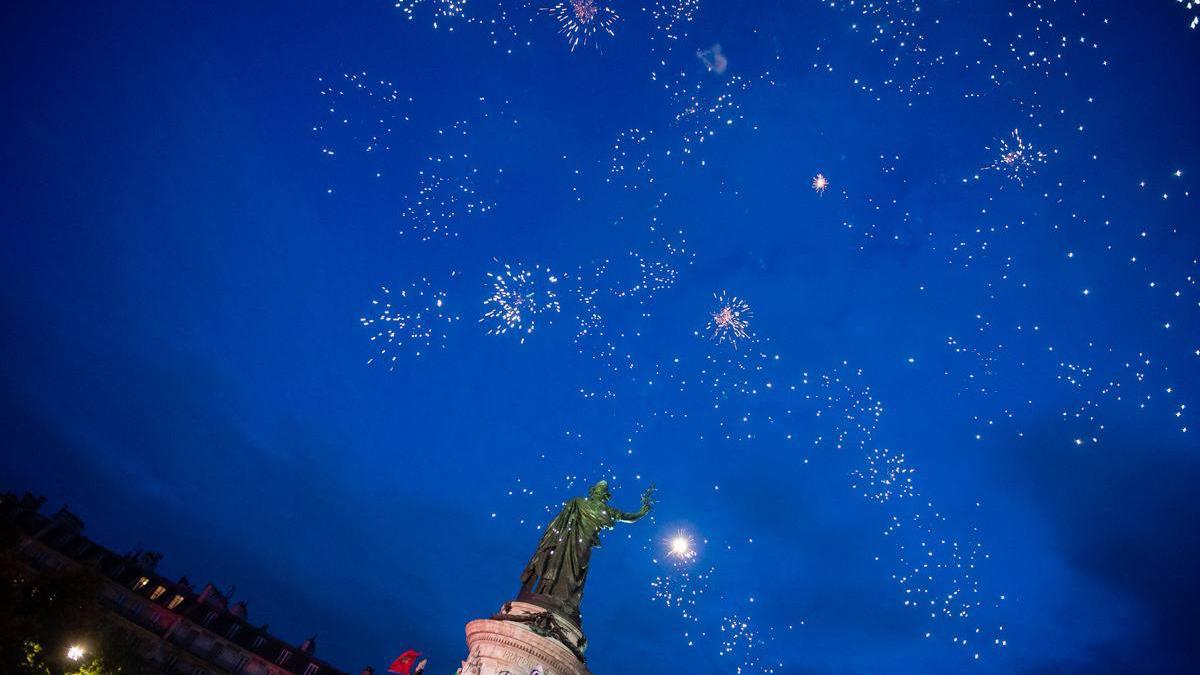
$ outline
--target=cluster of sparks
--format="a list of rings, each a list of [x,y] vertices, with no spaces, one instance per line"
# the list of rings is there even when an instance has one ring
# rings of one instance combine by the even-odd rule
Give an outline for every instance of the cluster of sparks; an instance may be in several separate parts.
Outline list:
[[[747,302],[736,296],[729,296],[724,292],[713,295],[718,308],[710,314],[710,318],[706,329],[710,332],[712,338],[719,344],[727,341],[736,347],[738,340],[749,340],[753,337],[749,325],[753,310]]]
[[[710,77],[697,78],[690,70],[681,70],[672,83],[664,85],[676,107],[675,122],[683,131],[681,151],[685,156],[697,153],[701,147],[717,135],[719,130],[728,129],[745,120],[742,110],[742,98],[759,81],[773,84],[769,70],[756,78],[749,78],[737,73],[727,74],[717,79]]]
[[[422,5],[430,5],[433,18],[432,24],[435,29],[439,27],[439,20],[444,19],[460,19],[466,14],[468,0],[395,0],[394,6],[402,12],[408,20],[412,20],[417,16],[418,10]]]
[[[430,163],[429,167],[420,171],[417,178],[418,186],[416,192],[407,198],[407,202],[401,214],[400,234],[411,233],[425,241],[438,237],[456,237],[460,234],[456,224],[465,216],[487,213],[495,205],[482,196],[476,186],[478,169],[465,165],[468,158],[464,156],[458,160],[463,163],[462,170],[453,171],[458,164],[453,156],[445,163]],[[450,174],[443,173],[448,169],[452,170]]]
[[[687,35],[683,28],[692,22],[700,6],[700,0],[655,0],[650,6],[649,10],[657,28],[667,40],[673,42],[681,39]]]
[[[1186,10],[1193,12],[1189,25],[1189,29],[1196,29],[1200,24],[1200,1],[1196,0],[1176,0],[1176,3],[1183,4]]]
[[[884,59],[886,77],[873,79],[862,73],[854,73],[850,80],[854,88],[879,100],[883,91],[893,91],[904,97],[922,96],[930,94],[930,75],[932,70],[944,62],[943,57],[931,54],[928,45],[923,9],[924,5],[920,0],[818,0],[824,6],[855,15],[848,27],[852,35],[861,35],[870,45],[868,52],[875,52]],[[831,73],[835,70],[830,64],[827,68]]]
[[[620,18],[617,12],[610,7],[604,0],[561,0],[556,5],[545,9],[559,23],[559,32],[564,36],[572,51],[580,45],[598,44],[597,39],[601,34],[615,35],[613,28]]]
[[[905,462],[905,458],[903,452],[894,452],[886,448],[872,448],[866,457],[866,466],[855,470],[852,475],[856,481],[852,484],[852,489],[862,489],[864,497],[882,503],[894,498],[912,497],[915,493],[912,476],[913,470]]]
[[[427,279],[423,278],[417,282],[394,291],[385,285],[380,287],[381,296],[371,301],[373,313],[359,318],[360,324],[365,328],[374,331],[370,339],[376,345],[377,354],[368,360],[369,364],[378,361],[387,364],[389,370],[394,370],[401,352],[408,348],[418,357],[435,345],[445,349],[448,328],[461,318],[446,308],[446,291],[432,288]]]
[[[706,571],[697,572],[677,564],[674,569],[654,577],[649,584],[651,591],[651,600],[678,614],[678,618],[688,624],[697,624],[700,619],[697,609],[700,602],[708,591],[714,570],[710,568]]]
[[[506,263],[503,270],[497,273],[488,272],[488,276],[491,280],[492,293],[484,302],[486,310],[479,322],[489,325],[487,333],[491,335],[502,335],[511,332],[519,334],[522,344],[526,336],[534,332],[538,317],[544,314],[556,314],[562,310],[554,287],[559,280],[550,270],[537,265],[530,269],[519,268],[515,270]]]
[[[1011,139],[1000,138],[999,142],[998,155],[994,161],[985,168],[1003,173],[1019,185],[1023,185],[1026,177],[1036,174],[1041,165],[1045,163],[1047,157],[1045,153],[1037,149],[1031,144],[1023,141],[1018,130],[1014,129],[1011,134]]]
[[[739,662],[735,670],[738,675],[756,673],[770,675],[783,667],[783,662],[768,664],[758,655],[760,649],[773,640],[773,631],[763,632],[757,629],[751,617],[734,614],[723,619],[720,628],[721,646],[719,654],[723,657],[736,658]]]

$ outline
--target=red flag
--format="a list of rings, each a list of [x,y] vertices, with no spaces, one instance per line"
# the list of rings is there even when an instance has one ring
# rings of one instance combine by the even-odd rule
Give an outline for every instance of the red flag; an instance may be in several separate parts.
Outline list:
[[[397,658],[387,670],[391,673],[396,673],[400,675],[410,675],[412,666],[421,653],[409,649]]]

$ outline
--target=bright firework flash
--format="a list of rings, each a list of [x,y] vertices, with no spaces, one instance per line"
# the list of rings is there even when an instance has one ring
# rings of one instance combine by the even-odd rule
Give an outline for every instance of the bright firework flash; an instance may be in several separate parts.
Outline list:
[[[679,530],[672,536],[663,541],[667,548],[667,555],[675,560],[683,562],[690,562],[696,559],[697,555],[694,539],[684,531]]]
[[[749,321],[752,315],[751,307],[743,300],[735,296],[727,297],[724,291],[720,295],[714,294],[714,298],[718,305],[717,311],[713,312],[707,326],[707,330],[711,331],[713,337],[719,344],[727,340],[736,347],[737,339],[748,340],[752,338],[752,334],[749,330]]]
[[[493,322],[487,333],[493,335],[501,335],[511,331],[523,333],[520,340],[524,344],[525,335],[533,333],[536,325],[536,316],[547,312],[558,313],[561,308],[556,294],[551,286],[557,283],[559,279],[547,269],[535,264],[532,270],[516,269],[505,263],[503,272],[487,274],[492,280],[493,294],[484,301],[485,306],[491,305],[479,322]]]
[[[999,139],[999,155],[993,163],[983,168],[1004,172],[1011,179],[1023,186],[1026,175],[1036,175],[1039,166],[1045,163],[1047,157],[1044,152],[1036,150],[1033,145],[1023,141],[1019,134],[1019,130],[1014,129],[1011,135],[1013,140]]]
[[[572,51],[580,44],[588,44],[589,40],[596,44],[596,37],[601,31],[615,37],[613,27],[620,17],[615,11],[597,0],[564,0],[551,7],[542,9],[553,15],[560,25],[560,34],[565,36]]]
[[[823,194],[829,186],[829,179],[819,172],[812,180],[811,187],[819,195]]]

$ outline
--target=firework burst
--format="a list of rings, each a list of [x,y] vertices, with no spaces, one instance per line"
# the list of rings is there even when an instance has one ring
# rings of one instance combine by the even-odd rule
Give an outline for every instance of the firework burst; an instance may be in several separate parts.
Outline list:
[[[602,32],[614,37],[613,27],[620,18],[616,11],[599,0],[563,0],[552,6],[543,10],[553,15],[560,27],[560,34],[564,35],[572,51],[580,44],[596,43],[596,37]]]
[[[819,195],[823,194],[829,186],[829,179],[819,172],[812,180],[811,187]]]
[[[1033,175],[1037,173],[1039,166],[1045,163],[1047,156],[1044,152],[1036,150],[1032,144],[1024,142],[1019,134],[1019,130],[1013,129],[1010,140],[1006,139],[999,139],[999,156],[984,169],[1000,171],[1022,186],[1027,175]]]
[[[714,340],[719,344],[727,340],[736,347],[737,340],[747,340],[752,339],[752,334],[749,329],[749,321],[752,316],[751,307],[743,300],[735,296],[729,298],[723,291],[720,295],[714,294],[714,298],[718,305],[717,311],[713,312],[707,326]]]
[[[492,335],[506,334],[510,331],[526,334],[534,333],[536,325],[536,316],[547,313],[558,313],[562,309],[552,286],[558,282],[558,277],[539,265],[535,265],[532,270],[520,269],[515,270],[506,263],[502,272],[488,274],[491,280],[493,294],[484,301],[485,307],[490,306],[479,321],[493,324],[487,332]],[[522,334],[520,341],[525,342]]]
[[[406,349],[411,349],[414,355],[418,357],[437,343],[444,349],[447,336],[445,328],[461,318],[447,310],[446,303],[447,292],[432,288],[428,280],[424,278],[406,287],[394,291],[386,286],[380,286],[381,296],[372,300],[373,315],[359,317],[360,325],[375,331],[370,340],[377,346],[377,354],[368,360],[368,365],[378,361],[387,363],[389,370],[394,370],[400,353]]]
[[[681,530],[676,532],[673,536],[665,540],[664,543],[667,547],[667,555],[681,562],[689,562],[695,559],[697,555],[694,539],[684,531]]]

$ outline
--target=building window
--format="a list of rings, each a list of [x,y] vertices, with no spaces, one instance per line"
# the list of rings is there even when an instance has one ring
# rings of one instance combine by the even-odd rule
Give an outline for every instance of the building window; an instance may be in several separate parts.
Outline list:
[[[256,637],[253,643],[252,648],[256,649],[262,646],[265,640],[262,635]]]
[[[169,609],[175,609],[183,602],[184,598],[182,595],[175,595],[169,603],[168,606]]]
[[[275,662],[276,664],[281,666],[285,665],[290,658],[292,654],[289,650],[283,649],[278,657]]]
[[[226,637],[231,640],[237,635],[240,630],[240,624],[234,623],[229,628],[226,633]]]
[[[149,579],[143,576],[138,578],[133,587],[134,590],[139,590],[149,584]]]
[[[316,664],[309,664],[304,671],[304,675],[316,675],[320,667]]]
[[[216,618],[218,614],[214,611],[210,611],[206,616],[203,622],[203,626],[208,627]]]
[[[152,600],[156,600],[164,594],[166,590],[164,586],[159,586],[151,593],[150,598]]]

